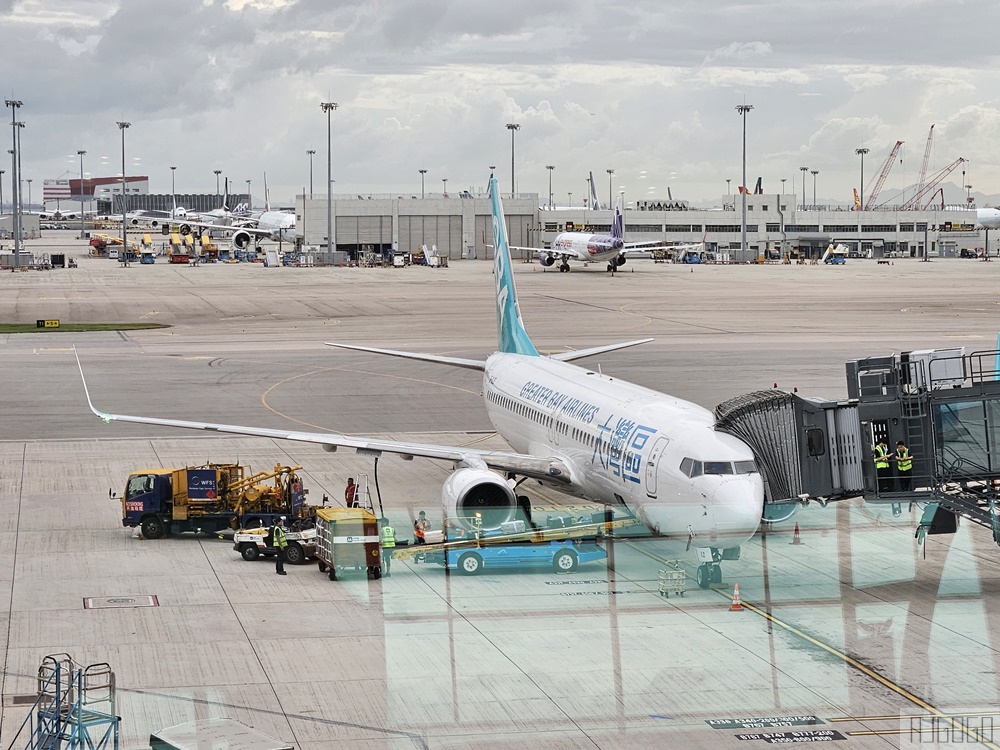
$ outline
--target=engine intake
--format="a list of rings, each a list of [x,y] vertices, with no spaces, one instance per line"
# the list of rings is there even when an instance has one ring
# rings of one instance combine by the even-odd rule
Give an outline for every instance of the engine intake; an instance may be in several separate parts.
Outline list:
[[[539,262],[542,266],[547,267],[551,267],[555,262],[555,258],[552,256],[545,253],[539,254]]]
[[[237,231],[232,236],[232,242],[233,246],[241,250],[245,249],[251,245],[253,241],[253,237],[249,232],[241,231]]]
[[[445,482],[442,488],[442,502],[449,519],[469,530],[491,530],[500,528],[501,524],[515,519],[518,507],[515,493],[502,478],[493,472],[485,469],[464,468],[453,472]]]

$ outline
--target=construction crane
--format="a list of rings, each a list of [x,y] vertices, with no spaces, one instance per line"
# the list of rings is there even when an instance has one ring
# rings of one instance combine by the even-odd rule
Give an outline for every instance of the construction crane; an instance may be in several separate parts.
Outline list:
[[[869,196],[865,204],[864,210],[869,211],[873,209],[876,205],[878,196],[885,181],[894,163],[900,149],[904,142],[902,141],[897,141],[881,168],[875,181],[873,189],[869,191]]]
[[[926,143],[925,149],[916,190],[917,194],[922,190],[925,184],[928,164],[931,151],[935,125],[931,124]]]
[[[961,164],[968,160],[960,157],[930,177],[922,188],[913,196],[901,206],[901,210],[915,210],[929,206],[933,199],[922,206],[922,202],[929,193],[933,196],[936,187],[956,168]]]

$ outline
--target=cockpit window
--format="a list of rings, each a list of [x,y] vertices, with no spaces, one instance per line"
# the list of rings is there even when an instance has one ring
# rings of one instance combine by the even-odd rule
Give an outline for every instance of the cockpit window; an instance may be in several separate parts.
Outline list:
[[[706,475],[722,475],[733,474],[733,466],[731,462],[715,461],[706,461],[703,465],[703,470]]]
[[[686,476],[691,477],[701,476],[702,472],[702,466],[700,461],[697,461],[691,458],[684,458],[680,465],[680,469]]]
[[[758,470],[754,461],[737,461],[735,464],[735,470],[737,474],[744,474],[757,473]]]

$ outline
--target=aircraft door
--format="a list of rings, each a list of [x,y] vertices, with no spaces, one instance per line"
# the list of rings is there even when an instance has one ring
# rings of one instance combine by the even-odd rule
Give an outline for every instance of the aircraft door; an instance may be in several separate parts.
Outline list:
[[[657,466],[660,458],[665,448],[669,442],[669,438],[661,436],[657,438],[650,450],[646,463],[645,476],[646,493],[649,498],[655,499],[657,492]]]

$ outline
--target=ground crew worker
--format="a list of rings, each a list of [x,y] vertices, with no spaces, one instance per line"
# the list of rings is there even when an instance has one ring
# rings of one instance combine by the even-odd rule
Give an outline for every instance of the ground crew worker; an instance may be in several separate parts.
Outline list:
[[[272,545],[276,550],[276,573],[279,575],[286,575],[284,568],[284,564],[286,556],[287,541],[283,527],[284,517],[280,517],[275,523],[271,531],[272,539]]]
[[[890,462],[891,458],[889,454],[885,439],[881,438],[873,448],[873,455],[878,481],[878,493],[893,491],[893,476]]]
[[[420,511],[417,520],[414,521],[414,532],[415,544],[422,545],[426,543],[425,533],[431,529],[431,523],[426,517],[425,511]],[[415,562],[422,562],[424,559],[424,555],[420,555],[415,558]]]
[[[390,525],[387,518],[383,517],[380,520],[381,530],[382,565],[385,577],[389,577],[393,550],[396,544],[394,528]]]
[[[908,491],[911,489],[912,471],[912,457],[903,441],[898,441],[896,445],[896,452],[895,456],[897,476],[899,484],[900,491]]]
[[[345,506],[349,508],[358,507],[357,496],[357,486],[354,482],[353,478],[349,476],[345,490]]]

